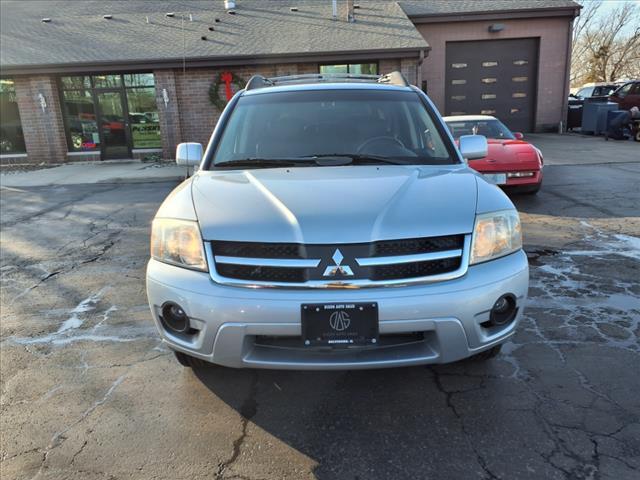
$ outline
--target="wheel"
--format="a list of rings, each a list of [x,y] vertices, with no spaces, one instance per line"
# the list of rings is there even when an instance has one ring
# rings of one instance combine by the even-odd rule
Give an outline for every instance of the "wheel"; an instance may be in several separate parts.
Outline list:
[[[197,367],[197,368],[206,366],[209,363],[200,359],[193,357],[181,352],[173,351],[177,361],[184,367],[192,368]]]
[[[495,357],[500,353],[502,347],[502,343],[489,349],[479,353],[472,357],[475,360],[482,361],[486,361],[491,359]]]

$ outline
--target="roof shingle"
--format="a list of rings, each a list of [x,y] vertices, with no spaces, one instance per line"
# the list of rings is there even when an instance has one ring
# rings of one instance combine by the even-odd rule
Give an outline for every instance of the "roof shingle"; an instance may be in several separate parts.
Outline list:
[[[580,8],[579,4],[572,0],[402,0],[398,2],[409,17],[464,14],[508,12],[534,10],[554,10],[573,8]]]
[[[223,1],[201,0],[159,1],[145,0],[115,1],[49,1],[31,0],[27,1],[2,1],[0,20],[0,64],[3,68],[73,64],[128,63],[153,60],[162,61],[181,59],[184,53],[188,59],[234,58],[288,55],[337,54],[342,52],[388,50],[416,50],[429,46],[395,1],[367,0],[356,12],[356,23],[347,23],[342,16],[336,21],[332,20],[331,3],[311,0],[242,0],[237,2],[236,16],[225,13]],[[173,18],[165,17],[166,12],[176,12]],[[45,17],[52,18],[50,23],[40,22]],[[298,12],[291,12],[290,7],[296,5]],[[103,19],[106,14],[114,16],[111,20]],[[200,40],[203,35],[208,36],[206,41]]]

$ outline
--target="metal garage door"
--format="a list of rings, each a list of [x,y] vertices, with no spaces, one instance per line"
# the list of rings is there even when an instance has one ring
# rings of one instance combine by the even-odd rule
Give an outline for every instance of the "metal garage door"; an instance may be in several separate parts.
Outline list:
[[[493,115],[500,119],[513,131],[533,131],[535,118],[537,68],[538,60],[538,39],[521,39],[462,42],[446,42],[446,96],[445,109],[447,115],[480,114]]]

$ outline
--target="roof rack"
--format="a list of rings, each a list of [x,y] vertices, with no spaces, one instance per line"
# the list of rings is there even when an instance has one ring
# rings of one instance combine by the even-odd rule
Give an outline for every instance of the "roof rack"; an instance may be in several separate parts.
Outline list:
[[[409,84],[404,76],[401,72],[396,71],[383,75],[348,74],[332,73],[305,74],[275,77],[267,78],[261,75],[253,75],[246,84],[245,91],[268,87],[289,84],[316,83],[330,83],[337,82],[356,83],[360,82],[365,83],[380,83],[399,86],[409,86]]]

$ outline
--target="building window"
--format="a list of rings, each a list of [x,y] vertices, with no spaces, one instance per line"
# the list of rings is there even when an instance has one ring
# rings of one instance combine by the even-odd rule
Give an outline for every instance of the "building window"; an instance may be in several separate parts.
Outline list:
[[[60,82],[63,90],[61,95],[66,124],[69,151],[95,151],[100,149],[101,144],[96,111],[92,91],[91,76],[70,76],[61,78]]]
[[[24,138],[16,97],[14,82],[13,80],[4,78],[0,80],[0,154],[15,154],[26,153]]]
[[[121,75],[94,75],[93,78],[93,83],[95,88],[116,88],[121,86],[122,82]]]
[[[63,93],[63,101],[66,117],[69,140],[69,147],[70,151],[88,151],[99,150],[100,146],[100,138],[95,110],[94,101],[90,90],[65,90]]]
[[[364,63],[362,64],[342,64],[324,65],[320,65],[320,73],[325,74],[355,74],[378,75],[378,67],[377,63]]]
[[[155,95],[154,78],[152,73],[145,74],[132,74],[124,76],[127,98],[129,119],[132,139],[133,143],[133,148],[161,148],[160,125]]]
[[[156,101],[153,73],[137,73],[135,74],[102,74],[90,76],[75,76],[61,77],[60,81],[69,147],[69,151],[96,151],[105,150],[105,157],[126,157],[130,148],[161,148],[159,117]]]

